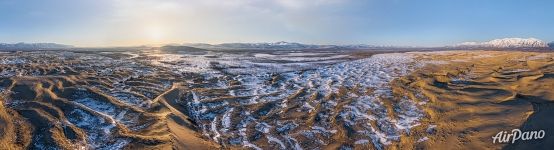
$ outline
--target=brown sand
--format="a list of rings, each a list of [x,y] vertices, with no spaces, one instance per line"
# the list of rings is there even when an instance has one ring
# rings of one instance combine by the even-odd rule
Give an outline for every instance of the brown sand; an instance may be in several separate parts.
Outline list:
[[[102,76],[97,74],[92,66],[78,71],[78,67],[67,69],[77,71],[60,73],[58,69],[59,63],[32,63],[26,66],[18,65],[0,65],[0,71],[14,69],[24,73],[28,70],[42,72],[45,76],[33,76],[29,75],[6,77],[0,78],[1,91],[0,104],[0,149],[44,149],[44,147],[56,147],[60,149],[75,149],[90,148],[88,144],[97,141],[108,144],[108,148],[116,148],[117,142],[126,141],[125,149],[217,149],[217,144],[204,138],[194,129],[195,125],[184,121],[188,118],[175,108],[178,103],[170,103],[169,100],[180,100],[185,99],[181,87],[159,88],[163,81],[172,80],[179,83],[177,79],[171,78],[172,74],[161,69],[155,76],[143,76],[126,79],[127,84],[130,88],[128,94],[135,94],[141,98],[146,99],[150,96],[156,98],[148,109],[141,108],[137,105],[124,104],[121,100],[107,94],[113,87],[118,86],[117,80],[129,76],[129,72],[117,71],[108,76]],[[72,65],[80,61],[64,60],[65,65]]]
[[[548,53],[513,52],[491,51],[453,51],[427,54],[418,53],[420,60],[431,61],[437,61],[437,64],[429,65],[406,77],[397,80],[395,84],[396,94],[405,94],[410,95],[416,99],[415,93],[420,92],[429,100],[424,109],[426,116],[422,121],[422,125],[415,127],[410,136],[403,138],[398,147],[402,149],[520,149],[547,149],[553,147],[554,121],[551,117],[554,113],[554,95],[552,91],[554,87],[554,54]],[[546,135],[544,139],[527,141],[519,141],[513,144],[493,144],[492,137],[501,131],[509,131],[513,129],[519,129],[523,131],[536,130],[546,130]],[[417,143],[418,138],[426,137],[430,140]],[[429,125],[436,125],[435,129],[428,129]]]
[[[428,65],[407,76],[393,81],[393,91],[395,96],[400,97],[406,96],[421,102],[428,101],[422,108],[426,116],[420,119],[421,125],[414,127],[407,135],[403,135],[399,142],[388,145],[385,149],[544,149],[554,147],[554,129],[553,109],[554,93],[554,53],[542,53],[490,51],[454,51],[448,52],[414,53],[419,61],[431,61],[437,63]],[[126,149],[217,149],[222,148],[218,144],[200,135],[196,123],[186,116],[189,112],[182,105],[181,100],[191,100],[187,96],[191,90],[183,86],[184,82],[171,78],[170,73],[161,71],[157,76],[143,77],[126,81],[133,92],[148,92],[153,94],[142,94],[153,99],[152,107],[145,109],[127,105],[100,91],[98,89],[115,87],[115,81],[118,77],[127,76],[129,72],[122,71],[110,76],[99,76],[90,71],[70,68],[65,75],[31,77],[25,76],[3,78],[0,83],[4,87],[0,105],[0,149],[40,149],[34,142],[34,138],[42,144],[53,145],[63,149],[78,149],[86,139],[85,129],[65,122],[69,118],[82,119],[74,115],[76,109],[95,116],[97,120],[108,121],[113,118],[86,109],[76,102],[74,95],[87,95],[95,99],[95,102],[104,104],[118,111],[124,109],[123,120],[138,117],[134,124],[124,125],[118,121],[113,132],[113,139],[121,138],[132,139]],[[520,141],[513,144],[493,144],[491,137],[501,131],[509,131],[513,129],[530,130],[546,130],[545,139],[528,141]],[[347,130],[339,128],[336,134],[332,136],[333,142],[327,145],[326,149],[335,149],[346,143],[353,143]],[[55,63],[47,65],[36,64],[28,66],[0,66],[0,69],[15,68],[26,68],[30,70],[52,71],[57,67]],[[155,88],[161,81],[171,79],[175,84],[168,88]],[[310,124],[316,116],[311,113],[308,118],[300,118]],[[355,149],[376,149],[371,145],[363,145]],[[351,100],[346,99],[339,101],[338,107]],[[298,119],[294,114],[299,112],[291,112],[288,117]],[[341,97],[339,93],[329,95],[334,98]],[[289,98],[304,94],[300,91]],[[67,65],[79,61],[65,61]],[[313,139],[298,139],[302,141],[309,141]],[[144,127],[139,129],[131,129],[131,127]],[[425,137],[429,139],[419,141]],[[435,128],[429,127],[436,124]]]
[[[55,123],[65,119],[71,109],[79,106],[68,101],[66,97],[70,97],[75,90],[71,83],[79,84],[78,81],[67,78],[20,78],[14,77],[5,82],[11,83],[9,91],[15,91],[11,96],[14,98],[22,98],[25,105],[20,105],[11,109],[6,109],[4,105],[0,105],[0,143],[2,148],[13,149],[40,148],[33,145],[31,137],[36,135],[40,135],[45,138],[49,138],[50,142],[45,144],[57,146],[64,149],[79,149],[73,144],[84,140],[85,134],[83,130],[73,125]],[[157,102],[153,105],[160,105],[156,109],[149,112],[140,112],[145,121],[153,119],[158,121],[152,121],[156,125],[152,125],[146,129],[138,131],[132,131],[122,126],[118,126],[117,132],[118,136],[130,138],[135,142],[126,148],[133,149],[212,149],[217,148],[217,145],[204,139],[200,138],[199,133],[193,130],[194,126],[190,122],[186,122],[187,118],[178,110],[172,107],[176,104],[169,103],[167,99],[181,99],[182,94],[178,93],[180,89],[174,88],[160,95]],[[112,101],[110,97],[97,93],[93,90],[89,90],[90,94],[96,94],[100,98],[117,105],[117,101]],[[130,111],[141,111],[129,107]],[[63,85],[63,83],[69,83],[69,85]]]

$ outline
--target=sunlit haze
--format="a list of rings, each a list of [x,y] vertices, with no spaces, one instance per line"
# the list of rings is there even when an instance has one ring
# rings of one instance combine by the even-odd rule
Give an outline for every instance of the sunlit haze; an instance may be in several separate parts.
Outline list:
[[[447,45],[467,41],[476,41],[507,37],[539,38],[547,41],[554,40],[554,27],[554,11],[551,11],[554,1],[544,0],[527,1],[521,0],[457,0],[453,1],[433,0],[414,1],[410,0],[223,0],[51,0],[47,1],[43,0],[0,0],[0,42],[51,42],[84,46],[112,46],[157,45],[176,43],[270,42],[287,41],[314,44],[360,44],[430,46]]]

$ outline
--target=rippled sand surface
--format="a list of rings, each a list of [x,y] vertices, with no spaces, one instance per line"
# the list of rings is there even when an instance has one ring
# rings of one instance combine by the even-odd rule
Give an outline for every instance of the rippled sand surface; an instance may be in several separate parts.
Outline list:
[[[417,149],[520,148],[524,147],[543,148],[550,146],[546,141],[554,141],[548,137],[540,141],[522,142],[509,145],[492,143],[492,136],[499,132],[518,128],[524,130],[546,129],[548,135],[552,135],[553,119],[546,119],[553,113],[550,104],[554,97],[554,67],[553,54],[510,51],[458,51],[387,53],[344,51],[212,51],[197,49],[166,49],[85,51],[40,51],[6,52],[0,54],[0,141],[1,147],[20,149],[227,149]]]
[[[415,146],[419,148],[439,149],[548,149],[553,146],[554,122],[552,118],[554,111],[552,103],[554,99],[554,57],[553,53],[484,51],[455,51],[451,52],[416,53],[421,60],[436,62],[435,65],[429,65],[407,76],[396,81],[400,88],[416,89],[429,99],[429,103],[422,108],[427,114],[421,119],[422,125],[414,129],[414,134],[429,139]],[[544,130],[546,134],[545,138],[538,140],[518,141],[513,144],[492,144],[492,137],[501,131],[509,131],[513,129],[519,129],[523,131],[535,131]]]

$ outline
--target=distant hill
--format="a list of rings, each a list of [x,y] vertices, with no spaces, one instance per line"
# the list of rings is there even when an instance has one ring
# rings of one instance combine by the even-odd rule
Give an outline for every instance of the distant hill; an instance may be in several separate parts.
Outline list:
[[[553,49],[554,49],[554,41],[549,43],[548,42],[548,46]]]
[[[348,50],[389,50],[393,49],[398,50],[433,50],[456,49],[548,49],[549,47],[554,47],[554,43],[548,44],[541,40],[534,38],[504,38],[483,42],[465,42],[451,46],[435,47],[419,47],[385,46],[379,46],[363,44],[339,45],[326,45],[304,44],[292,42],[283,42],[285,41],[270,43],[229,43],[217,44],[191,43],[183,44],[181,45],[198,48],[213,50],[294,50],[317,49],[325,49]]]
[[[502,39],[495,39],[490,41],[484,42],[466,42],[455,45],[454,46],[454,47],[463,48],[544,48],[548,47],[547,43],[541,40],[534,38],[529,38],[525,39],[523,38],[504,38]]]
[[[186,46],[164,46],[159,49],[167,53],[177,53],[186,54],[201,55],[206,54],[208,50],[194,47]]]
[[[187,43],[182,45],[187,46],[206,49],[231,50],[292,50],[313,49],[369,49],[379,47],[384,47],[382,46],[376,46],[363,44],[351,45],[324,45],[306,44],[291,42],[279,41],[281,42],[263,43],[230,43],[216,44],[194,43]]]
[[[17,43],[13,44],[5,43],[0,43],[0,50],[44,50],[63,49],[72,48],[75,46],[67,45],[52,43]]]

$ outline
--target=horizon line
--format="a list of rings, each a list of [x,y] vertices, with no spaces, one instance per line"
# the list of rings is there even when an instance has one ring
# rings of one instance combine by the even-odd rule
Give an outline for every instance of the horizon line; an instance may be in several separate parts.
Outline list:
[[[106,48],[129,47],[159,47],[176,45],[179,46],[187,46],[187,44],[206,44],[210,45],[233,44],[261,44],[285,42],[288,43],[294,43],[306,45],[331,46],[338,46],[359,45],[363,45],[379,47],[403,47],[424,48],[447,47],[457,46],[456,45],[468,42],[486,42],[499,39],[509,39],[513,38],[526,39],[536,39],[541,41],[547,44],[554,43],[554,41],[543,40],[538,38],[530,37],[526,38],[512,37],[504,37],[502,38],[496,38],[488,40],[482,41],[468,41],[458,42],[457,44],[435,45],[406,45],[398,44],[400,45],[390,44],[373,44],[361,43],[353,44],[355,43],[343,44],[335,44],[327,43],[323,44],[319,43],[317,44],[311,43],[297,42],[282,40],[278,40],[274,42],[262,42],[258,41],[254,42],[179,42],[181,43],[173,42],[169,42],[161,44],[132,44],[124,45],[126,44],[116,45],[104,45],[90,46],[77,44],[73,44],[53,42],[0,42],[0,44],[17,44],[21,43],[28,44],[56,44],[74,47],[77,48]]]

